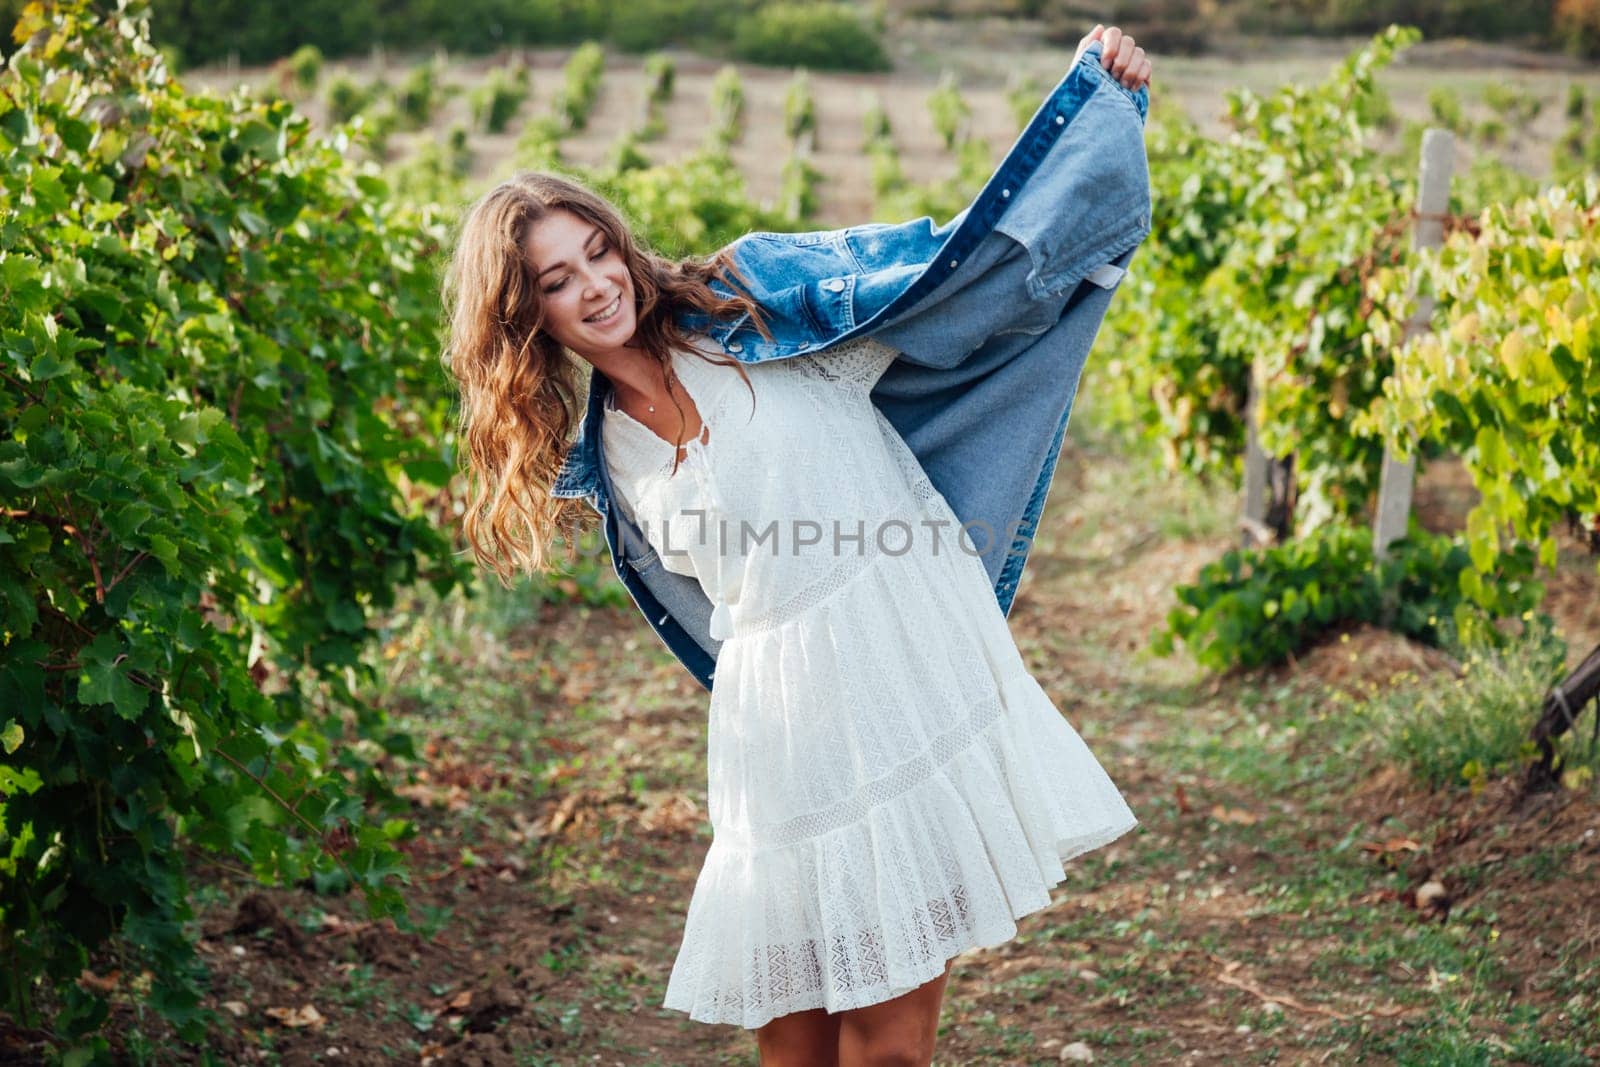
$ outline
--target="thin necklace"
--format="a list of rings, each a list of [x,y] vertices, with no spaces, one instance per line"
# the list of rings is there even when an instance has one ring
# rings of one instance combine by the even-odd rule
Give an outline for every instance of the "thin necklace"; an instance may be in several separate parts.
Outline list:
[[[670,393],[671,381],[664,370],[663,379],[663,383],[667,388]],[[647,410],[652,413],[656,410],[654,405],[647,405]]]
[[[669,366],[664,365],[661,369],[661,381],[667,388],[667,392],[672,392],[672,386],[678,381],[678,377]],[[656,410],[656,405],[644,405],[652,411]]]

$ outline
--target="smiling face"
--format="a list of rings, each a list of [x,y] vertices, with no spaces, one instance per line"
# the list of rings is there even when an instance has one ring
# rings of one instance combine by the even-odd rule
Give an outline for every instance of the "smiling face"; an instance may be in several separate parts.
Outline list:
[[[531,225],[525,242],[543,304],[544,330],[565,347],[586,358],[622,348],[632,340],[638,327],[632,278],[617,246],[600,227],[565,208],[556,208]]]

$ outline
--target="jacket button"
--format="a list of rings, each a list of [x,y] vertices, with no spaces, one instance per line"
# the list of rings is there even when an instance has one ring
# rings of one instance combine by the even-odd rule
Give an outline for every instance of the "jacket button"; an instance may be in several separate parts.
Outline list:
[[[1064,117],[1058,114],[1055,119],[1055,123],[1058,125],[1064,124]]]
[[[1003,189],[1001,195],[1003,198],[1007,198],[1011,195],[1011,191],[1008,189]]]
[[[841,292],[845,287],[845,283],[843,279],[835,278],[822,283],[827,290],[834,292]]]
[[[742,343],[736,341],[729,343],[727,347],[728,351],[735,353],[742,351]]]
[[[958,264],[958,260],[952,259],[949,264],[950,268],[954,269]]]

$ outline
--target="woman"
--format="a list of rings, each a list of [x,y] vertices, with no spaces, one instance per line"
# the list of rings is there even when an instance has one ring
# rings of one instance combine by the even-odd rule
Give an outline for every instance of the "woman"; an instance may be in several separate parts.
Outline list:
[[[450,368],[463,393],[463,441],[479,488],[464,525],[479,559],[499,571],[547,568],[547,544],[559,532],[572,544],[585,516],[556,491],[579,403],[578,357],[591,367],[591,412],[602,412],[601,453],[618,508],[645,533],[647,555],[700,586],[715,604],[708,626],[719,647],[710,711],[707,795],[715,836],[695,888],[664,1004],[701,1021],[737,1023],[755,1031],[763,1065],[930,1063],[944,986],[957,953],[1014,937],[1016,920],[1045,906],[1067,859],[1111,841],[1137,824],[1119,791],[1023,665],[983,565],[953,536],[961,521],[868,393],[902,352],[868,335],[812,353],[746,365],[686,321],[749,320],[770,341],[764,313],[730,255],[672,263],[639,248],[613,207],[580,186],[548,175],[518,175],[470,209],[449,274]],[[1101,44],[1100,65],[1129,90],[1147,83],[1151,64],[1127,34],[1097,26],[1079,45]]]

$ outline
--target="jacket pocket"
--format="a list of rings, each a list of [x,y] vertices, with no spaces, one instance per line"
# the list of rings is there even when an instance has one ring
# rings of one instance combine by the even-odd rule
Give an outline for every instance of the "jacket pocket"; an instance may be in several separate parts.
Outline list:
[[[844,247],[840,231],[820,231],[794,235],[754,233],[739,241],[737,264],[751,282],[754,296],[779,337],[798,337],[811,342],[824,341],[855,325],[852,303],[856,273],[855,259]]]
[[[827,339],[854,328],[856,321],[853,311],[853,299],[856,286],[856,274],[814,279],[800,287],[800,294],[806,309],[808,319],[817,331],[820,339]]]

